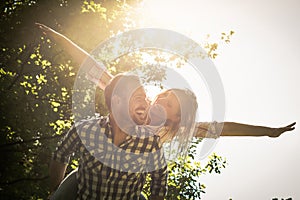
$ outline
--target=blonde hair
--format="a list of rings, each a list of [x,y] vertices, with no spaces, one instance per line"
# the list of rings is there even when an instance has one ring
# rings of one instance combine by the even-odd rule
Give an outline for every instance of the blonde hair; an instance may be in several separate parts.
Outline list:
[[[167,121],[165,125],[158,133],[161,139],[161,143],[168,142],[171,144],[175,141],[179,144],[174,148],[178,149],[175,151],[183,156],[185,156],[191,140],[193,136],[195,123],[196,114],[198,106],[197,99],[194,93],[187,89],[170,89],[165,92],[171,91],[177,98],[180,105],[180,109],[178,115],[181,119],[177,122]]]

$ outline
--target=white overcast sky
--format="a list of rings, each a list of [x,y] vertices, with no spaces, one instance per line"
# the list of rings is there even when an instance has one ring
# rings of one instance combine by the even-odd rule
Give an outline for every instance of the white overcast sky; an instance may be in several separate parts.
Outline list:
[[[200,179],[207,186],[206,193],[202,195],[202,199],[230,199],[237,200],[270,199],[274,197],[300,199],[300,192],[298,188],[300,184],[300,109],[299,105],[300,99],[300,11],[300,1],[294,0],[279,1],[265,0],[253,0],[249,1],[239,0],[215,0],[199,1],[195,0],[173,1],[161,1],[155,0],[149,5],[157,5],[153,12],[149,7],[147,12],[157,15],[153,19],[158,25],[150,21],[144,26],[161,27],[179,31],[196,40],[207,34],[219,36],[221,32],[236,31],[229,45],[220,46],[218,58],[214,62],[221,76],[225,90],[226,100],[226,121],[231,121],[276,127],[287,125],[295,121],[298,123],[295,130],[275,139],[266,137],[254,138],[248,137],[240,138],[236,137],[219,139],[214,151],[226,158],[229,164],[220,175],[210,175],[204,176]]]

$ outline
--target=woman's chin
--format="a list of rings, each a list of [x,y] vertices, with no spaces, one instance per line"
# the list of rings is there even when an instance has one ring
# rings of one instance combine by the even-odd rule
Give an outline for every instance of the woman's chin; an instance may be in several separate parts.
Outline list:
[[[166,120],[163,118],[157,117],[153,117],[152,115],[152,119],[150,116],[150,120],[149,125],[154,126],[163,126],[165,124]]]
[[[149,125],[156,126],[161,126],[165,124],[166,120],[166,114],[164,110],[165,109],[160,108],[160,106],[156,106],[158,105],[154,106],[150,109],[150,110],[148,114],[149,120]]]

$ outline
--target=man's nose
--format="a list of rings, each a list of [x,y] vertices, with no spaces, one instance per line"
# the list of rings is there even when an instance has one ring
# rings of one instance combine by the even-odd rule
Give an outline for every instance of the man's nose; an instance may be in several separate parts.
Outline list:
[[[148,98],[145,99],[147,105],[149,106],[151,104],[151,100]]]
[[[141,105],[147,108],[150,104],[149,103],[146,99],[142,100],[140,102]]]

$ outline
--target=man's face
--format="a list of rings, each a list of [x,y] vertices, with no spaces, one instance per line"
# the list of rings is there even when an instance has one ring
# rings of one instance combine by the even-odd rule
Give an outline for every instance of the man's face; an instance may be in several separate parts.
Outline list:
[[[144,124],[146,119],[146,115],[147,115],[146,111],[149,105],[149,101],[147,99],[146,94],[142,86],[135,90],[135,91],[131,96],[130,100],[129,101],[129,112],[130,116],[135,123],[139,125]]]

